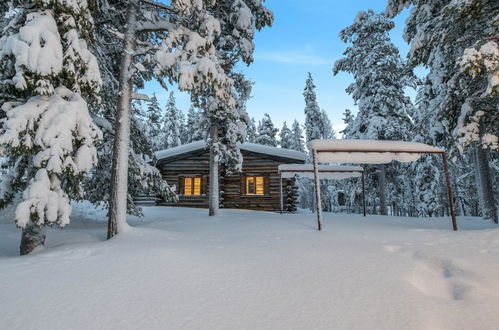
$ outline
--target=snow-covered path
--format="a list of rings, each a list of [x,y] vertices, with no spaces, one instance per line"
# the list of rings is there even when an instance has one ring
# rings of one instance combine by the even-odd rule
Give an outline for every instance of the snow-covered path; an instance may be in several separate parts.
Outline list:
[[[316,232],[314,214],[283,215],[253,211],[222,210],[220,217],[209,218],[206,210],[154,207],[145,208],[145,219],[129,218],[133,228],[111,241],[104,241],[106,224],[92,219],[105,216],[86,207],[78,207],[71,225],[63,230],[51,229],[48,234],[48,249],[26,257],[16,257],[20,232],[4,219],[0,223],[0,329],[337,329],[498,329],[499,322],[499,228],[479,219],[459,219],[461,231],[451,232],[449,219],[415,219],[369,216],[325,215],[325,232]]]

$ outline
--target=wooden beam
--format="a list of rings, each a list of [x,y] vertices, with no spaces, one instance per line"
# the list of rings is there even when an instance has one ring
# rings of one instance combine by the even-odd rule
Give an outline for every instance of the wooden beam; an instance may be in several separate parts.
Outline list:
[[[363,207],[363,216],[366,217],[366,206],[365,189],[365,176],[363,171],[362,174],[362,189]]]
[[[317,154],[317,150],[313,150],[313,158],[314,174],[314,178],[316,197],[316,206],[317,214],[318,230],[321,231],[322,229],[322,214],[321,201],[320,184],[320,180],[318,166]]]
[[[283,214],[283,192],[282,185],[283,181],[282,179],[282,175],[283,174],[279,173],[279,180],[280,196],[280,214]]]
[[[448,167],[447,157],[445,153],[441,153],[442,156],[444,171],[447,187],[447,193],[448,195],[450,212],[452,220],[452,226],[454,231],[458,231],[457,224],[455,210],[453,196],[451,185],[450,177]]]

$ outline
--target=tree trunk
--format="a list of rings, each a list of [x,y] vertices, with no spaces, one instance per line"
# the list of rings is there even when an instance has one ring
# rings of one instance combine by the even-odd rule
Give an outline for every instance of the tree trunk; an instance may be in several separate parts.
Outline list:
[[[42,226],[38,226],[28,223],[25,228],[22,229],[22,234],[20,246],[20,255],[28,255],[36,249],[44,246],[45,240],[46,239],[45,228]]]
[[[497,207],[495,203],[494,193],[493,186],[493,179],[490,167],[488,156],[488,150],[483,148],[481,145],[477,145],[475,149],[475,153],[477,166],[475,168],[478,179],[478,183],[479,195],[481,195],[480,201],[481,203],[482,214],[485,219],[489,219],[498,224],[498,216]]]
[[[218,156],[215,152],[215,146],[218,141],[218,122],[215,120],[213,120],[210,127],[210,134],[211,142],[210,149],[210,162],[209,185],[209,216],[215,216],[219,214],[219,163]]]
[[[128,192],[128,165],[130,134],[130,125],[132,90],[132,84],[130,74],[130,70],[133,63],[133,54],[135,49],[136,9],[134,2],[129,2],[127,10],[127,22],[124,43],[124,50],[121,58],[119,80],[120,84],[115,125],[115,137],[114,144],[109,206],[108,240],[123,230],[126,225],[126,216]]]
[[[387,215],[386,193],[386,189],[385,170],[385,166],[386,165],[382,164],[378,166],[378,180],[379,190],[380,210],[380,214],[383,215]]]

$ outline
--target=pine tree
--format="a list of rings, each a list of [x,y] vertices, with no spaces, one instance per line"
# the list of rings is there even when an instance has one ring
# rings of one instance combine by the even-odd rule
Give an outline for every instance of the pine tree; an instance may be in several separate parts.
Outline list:
[[[281,147],[287,149],[291,149],[293,142],[293,134],[291,130],[287,127],[286,121],[284,121],[282,128],[279,134],[279,143]]]
[[[439,1],[435,0],[424,2],[405,0],[389,0],[387,11],[392,17],[398,14],[405,6],[414,5],[407,20],[404,38],[411,43],[409,62],[413,67],[423,65],[429,69],[427,103],[433,116],[432,123],[442,123],[434,127],[435,143],[448,148],[456,148],[462,152],[471,146],[477,158],[476,174],[479,178],[477,188],[481,193],[482,208],[484,216],[498,222],[498,213],[494,195],[494,180],[488,159],[490,151],[499,148],[499,118],[497,114],[497,107],[499,52],[499,38],[497,32],[497,4],[493,1],[472,0],[458,1]]]
[[[187,117],[186,128],[186,132],[187,138],[186,143],[191,143],[191,142],[203,140],[205,134],[203,128],[201,121],[201,116],[200,112],[195,109],[195,107],[191,106],[188,111]]]
[[[144,117],[145,123],[145,133],[147,137],[151,144],[151,151],[157,151],[161,149],[161,142],[160,138],[161,130],[161,109],[155,93],[154,93],[147,105],[147,109]]]
[[[334,139],[336,134],[332,127],[332,125],[327,113],[323,108],[321,111],[320,129],[321,133],[321,138],[324,139]]]
[[[162,133],[161,137],[162,147],[164,149],[172,148],[181,145],[181,141],[180,137],[181,129],[180,117],[178,108],[176,106],[176,102],[173,91],[171,92],[166,107],[165,114],[163,118]]]
[[[9,170],[0,180],[0,207],[14,202],[14,197],[22,192],[22,199],[17,205],[15,222],[23,230],[21,242],[21,254],[27,254],[45,243],[43,227],[47,225],[56,225],[63,227],[69,223],[71,212],[70,199],[83,199],[84,193],[80,184],[83,177],[96,163],[96,144],[102,137],[102,133],[94,123],[88,111],[88,101],[98,102],[98,96],[102,83],[95,56],[87,46],[94,42],[93,27],[90,10],[86,2],[70,2],[55,0],[50,2],[26,1],[13,7],[13,1],[0,6],[0,16],[6,23],[0,33],[0,80],[3,84],[1,98],[3,116],[0,133],[0,153],[4,157],[3,166]]]
[[[256,139],[257,135],[257,131],[254,117],[251,117],[248,123],[247,128],[247,133],[246,138],[247,142],[249,142],[254,143]]]
[[[415,81],[413,76],[409,75],[396,47],[390,42],[389,31],[394,28],[394,23],[383,14],[377,14],[373,10],[359,12],[353,24],[340,32],[340,40],[351,44],[344,53],[345,57],[335,62],[333,70],[334,75],[341,71],[351,73],[354,77],[354,81],[346,90],[353,98],[359,109],[350,131],[351,137],[363,139],[388,140],[409,140],[410,119],[407,113],[413,110],[411,100],[404,94],[404,88],[408,86],[414,87]],[[378,179],[380,206],[381,214],[387,215],[385,165],[378,165]]]
[[[297,120],[294,120],[292,127],[292,138],[291,142],[290,149],[302,152],[306,151],[305,150],[303,132],[303,131],[300,124],[299,124]]]
[[[321,126],[322,114],[320,109],[317,103],[315,90],[316,86],[314,85],[313,80],[311,73],[308,73],[308,77],[306,81],[306,85],[303,93],[305,100],[305,135],[307,143],[313,140],[322,138]]]
[[[187,142],[188,137],[187,128],[186,117],[182,110],[180,109],[178,109],[178,115],[179,129],[179,133],[180,143],[182,144],[186,144]]]
[[[276,136],[278,129],[274,127],[274,125],[268,113],[265,113],[263,119],[259,122],[258,129],[258,135],[254,143],[277,147],[277,142]]]
[[[352,135],[351,130],[353,125],[354,117],[354,116],[349,109],[345,109],[344,113],[343,114],[344,117],[342,119],[345,125],[345,127],[341,132],[340,130],[340,134],[342,134],[342,138],[344,139],[348,138]]]

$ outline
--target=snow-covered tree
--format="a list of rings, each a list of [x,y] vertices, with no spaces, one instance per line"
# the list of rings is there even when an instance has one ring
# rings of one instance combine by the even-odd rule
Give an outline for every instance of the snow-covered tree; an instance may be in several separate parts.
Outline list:
[[[303,133],[301,126],[296,119],[295,119],[292,125],[292,138],[291,142],[290,149],[298,151],[303,152],[305,151],[305,147]]]
[[[317,103],[315,90],[316,86],[314,85],[313,80],[311,73],[308,73],[308,77],[306,81],[306,85],[303,93],[305,100],[305,135],[307,143],[313,140],[322,138],[321,126],[322,114],[321,110]]]
[[[145,128],[146,135],[151,144],[152,151],[157,151],[161,149],[161,143],[162,145],[161,136],[161,108],[157,99],[157,98],[154,92],[149,102],[147,103],[147,107],[145,113],[144,119],[146,123]]]
[[[408,86],[415,87],[415,79],[407,72],[405,64],[400,57],[398,49],[390,42],[389,31],[394,28],[394,23],[386,15],[368,11],[360,11],[352,24],[340,32],[340,40],[351,44],[344,53],[345,57],[335,62],[333,70],[334,75],[341,71],[351,73],[354,77],[354,81],[346,90],[352,97],[358,106],[358,112],[349,133],[353,138],[383,140],[409,140],[408,132],[410,125],[410,118],[408,114],[412,109],[412,104],[409,98],[404,93],[404,88]],[[385,176],[385,165],[379,165],[378,177],[381,214],[387,214]]]
[[[351,131],[353,124],[354,119],[355,117],[354,116],[349,109],[345,109],[344,114],[343,112],[343,117],[342,119],[345,125],[345,127],[341,132],[340,130],[340,134],[342,134],[342,138],[344,139],[348,138],[352,135]]]
[[[398,49],[390,42],[389,31],[394,27],[394,23],[383,14],[378,14],[369,9],[368,13],[360,10],[353,24],[340,32],[340,40],[351,44],[344,53],[345,57],[335,62],[333,71],[335,75],[341,71],[351,73],[354,77],[354,81],[346,90],[352,97],[358,106],[359,110],[355,118],[352,128],[353,135],[357,138],[389,140],[407,140],[407,129],[410,122],[408,112],[412,107],[411,101],[404,93],[404,88],[408,86],[415,87],[415,82],[412,75],[408,75],[405,64],[400,57]]]
[[[271,146],[277,146],[277,141],[276,137],[278,130],[274,125],[268,113],[265,113],[263,119],[259,122],[258,129],[258,135],[256,139],[255,138],[255,143]]]
[[[249,120],[247,127],[246,141],[250,142],[254,143],[256,139],[257,135],[257,130],[254,117],[251,117]]]
[[[332,127],[332,124],[328,116],[326,111],[323,109],[321,111],[321,119],[320,123],[321,137],[323,139],[334,139],[336,134]]]
[[[176,106],[175,96],[173,92],[171,92],[167,103],[165,112],[164,116],[162,120],[163,124],[162,127],[161,142],[162,149],[166,149],[174,147],[181,145],[181,140],[180,136],[181,132],[180,111]]]
[[[102,82],[96,58],[87,46],[94,41],[93,30],[93,20],[87,2],[54,1],[25,1],[21,3],[8,2],[0,7],[3,28],[0,32],[0,71],[1,99],[3,115],[0,132],[0,156],[4,157],[3,167],[9,168],[7,174],[2,176],[0,188],[0,207],[15,201],[14,197],[22,191],[22,196],[17,205],[15,216],[16,224],[23,229],[21,244],[21,254],[27,254],[45,243],[43,227],[47,225],[56,225],[63,227],[69,223],[71,212],[70,199],[84,199],[84,192],[80,183],[84,175],[96,164],[97,158],[95,145],[102,137],[102,133],[93,121],[88,110],[87,101],[97,102]]]
[[[281,147],[287,149],[291,149],[293,142],[293,134],[291,130],[290,130],[287,125],[285,120],[279,134],[279,143]]]
[[[413,67],[421,65],[429,69],[428,77],[429,89],[427,102],[434,126],[432,137],[435,143],[449,148],[456,147],[463,153],[467,147],[472,146],[477,157],[477,175],[480,179],[477,188],[481,191],[483,204],[482,208],[485,217],[498,221],[497,204],[493,197],[494,189],[489,160],[489,149],[496,150],[499,146],[499,118],[497,114],[497,89],[499,58],[497,26],[498,26],[497,6],[494,1],[471,0],[455,1],[448,0],[438,1],[388,0],[387,14],[395,17],[405,6],[414,5],[406,22],[404,37],[410,43],[409,62]]]
[[[199,111],[195,107],[191,106],[188,111],[186,125],[186,132],[187,138],[186,143],[203,140],[205,133],[201,124],[201,115]]]

